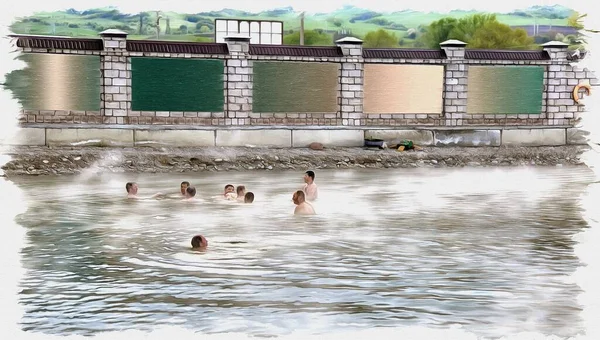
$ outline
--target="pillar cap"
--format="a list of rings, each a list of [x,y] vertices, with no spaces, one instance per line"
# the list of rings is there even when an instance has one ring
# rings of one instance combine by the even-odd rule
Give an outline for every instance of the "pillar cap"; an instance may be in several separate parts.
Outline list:
[[[241,34],[232,34],[225,36],[224,39],[227,43],[228,41],[235,42],[250,42],[251,38],[250,36]]]
[[[563,42],[557,41],[550,41],[541,45],[542,47],[547,48],[568,48],[569,46],[570,45]]]
[[[100,32],[99,35],[103,37],[127,37],[128,33],[125,32],[117,29],[107,29],[107,30]]]
[[[363,40],[359,39],[354,37],[348,36],[335,41],[336,44],[346,44],[359,45],[363,44]]]
[[[467,43],[464,42],[459,40],[451,39],[452,40],[447,40],[438,44],[442,47],[462,47],[462,48],[466,47]]]

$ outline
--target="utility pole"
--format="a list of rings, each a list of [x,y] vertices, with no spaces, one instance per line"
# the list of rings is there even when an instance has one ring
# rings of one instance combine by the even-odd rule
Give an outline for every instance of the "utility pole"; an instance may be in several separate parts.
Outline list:
[[[143,29],[143,22],[144,12],[140,12],[139,15],[139,20],[140,18],[139,25],[139,30],[138,34],[141,35],[142,35]]]
[[[300,15],[300,45],[304,45],[304,22],[305,12],[302,12]]]
[[[550,18],[548,19],[549,21],[549,32],[553,31],[552,30],[552,20],[554,20]],[[548,0],[543,0],[543,2],[544,6],[545,6],[549,5]]]
[[[160,11],[156,11],[156,17],[157,15],[156,22],[156,30],[157,40],[159,39],[160,31],[160,19],[163,17],[160,15]]]

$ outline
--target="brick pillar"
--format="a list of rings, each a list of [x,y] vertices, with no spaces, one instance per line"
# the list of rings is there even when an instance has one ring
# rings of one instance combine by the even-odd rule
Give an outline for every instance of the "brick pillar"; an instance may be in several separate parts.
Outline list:
[[[229,36],[224,38],[227,44],[229,52],[229,58],[225,61],[226,87],[226,121],[226,125],[250,125],[250,114],[252,110],[253,85],[252,80],[252,75],[253,71],[251,61],[248,59],[249,55],[250,36]]]
[[[447,60],[444,82],[444,113],[446,126],[461,126],[467,112],[467,84],[468,70],[465,63],[465,48],[467,44],[458,40],[448,40],[440,43],[440,47],[446,52]]]
[[[129,59],[126,55],[126,43],[127,33],[119,30],[109,29],[100,33],[104,45],[104,49],[101,55],[102,86],[101,111],[104,124],[123,124],[127,123],[125,120],[131,107],[131,68]]]
[[[566,123],[565,119],[576,119],[578,108],[572,97],[572,91],[575,84],[569,84],[570,79],[575,79],[575,74],[567,59],[568,53],[568,44],[556,41],[551,41],[542,45],[544,51],[546,51],[550,57],[550,64],[547,70],[547,84],[545,89],[546,109],[546,117],[548,120],[548,125],[563,125]]]
[[[336,45],[342,50],[343,56],[341,64],[341,73],[340,82],[341,88],[339,100],[340,110],[343,125],[360,125],[360,121],[363,117],[364,79],[364,63],[362,46],[363,41],[359,39],[351,37],[346,37],[336,41]]]

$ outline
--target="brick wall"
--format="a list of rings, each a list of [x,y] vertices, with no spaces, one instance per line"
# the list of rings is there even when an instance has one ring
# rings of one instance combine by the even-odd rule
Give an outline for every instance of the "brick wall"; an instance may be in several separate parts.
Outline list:
[[[491,51],[492,57],[478,59],[468,55],[464,42],[443,43],[440,50],[363,50],[360,41],[346,38],[337,42],[337,46],[324,48],[276,46],[272,47],[250,46],[247,38],[229,38],[225,44],[164,43],[166,47],[155,41],[146,51],[136,46],[150,43],[130,42],[122,32],[108,32],[102,35],[102,50],[94,49],[98,42],[90,42],[89,50],[21,46],[22,52],[88,55],[101,55],[100,68],[103,78],[100,112],[61,110],[38,110],[24,109],[19,119],[23,125],[38,123],[174,125],[236,126],[261,125],[388,126],[392,127],[411,126],[458,126],[473,127],[496,126],[573,126],[586,106],[573,102],[572,91],[576,85],[585,82],[597,85],[598,81],[591,71],[579,68],[567,59],[567,47],[554,45],[543,47],[549,58],[536,57],[538,52],[506,52]],[[224,109],[212,112],[155,111],[132,111],[132,78],[131,57],[213,59],[224,60],[223,79]],[[254,64],[258,61],[322,63],[339,64],[337,112],[255,112],[253,105],[254,101],[253,90]],[[443,81],[443,113],[403,113],[367,114],[363,112],[365,64],[443,65],[445,69]],[[542,66],[544,71],[541,114],[489,114],[467,113],[469,68],[479,65],[500,67],[515,66]],[[480,51],[482,56],[487,56],[486,51]]]

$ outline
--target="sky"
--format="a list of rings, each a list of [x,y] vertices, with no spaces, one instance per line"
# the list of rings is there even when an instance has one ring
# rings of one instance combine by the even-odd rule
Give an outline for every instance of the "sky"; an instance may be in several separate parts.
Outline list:
[[[291,6],[298,11],[306,11],[308,15],[318,12],[329,12],[340,8],[345,5],[349,5],[379,11],[387,12],[411,9],[424,12],[433,11],[442,13],[457,9],[502,13],[537,5],[563,5],[587,13],[592,6],[593,0],[462,0],[438,0],[422,1],[390,0],[229,0],[225,1],[205,0],[180,1],[168,0],[45,0],[0,0],[0,34],[7,30],[6,26],[13,22],[17,18],[31,15],[35,12],[63,10],[73,8],[80,10],[102,7],[113,6],[125,13],[135,13],[156,10],[189,13],[216,10],[227,8],[256,12],[263,10]]]
[[[114,5],[124,12],[133,13],[143,10],[156,10],[186,12],[193,12],[218,10],[224,7],[249,11],[257,11],[281,7],[291,6],[295,9],[310,12],[328,12],[339,8],[344,5],[351,5],[381,11],[395,11],[407,9],[426,11],[446,12],[450,10],[457,9],[504,12],[536,5],[550,5],[557,4],[567,6],[573,6],[573,0],[504,0],[500,1],[472,0],[434,1],[376,0],[244,0],[213,1],[209,0],[180,1],[166,0],[146,0],[142,1],[124,0],[118,1],[112,0],[61,0],[43,1],[27,0],[18,2],[22,4],[29,3],[29,6],[20,6],[38,11],[67,9],[72,7],[78,10]],[[2,0],[4,6],[9,5],[10,11],[14,11],[11,0]],[[582,2],[591,2],[591,0],[585,0]]]

